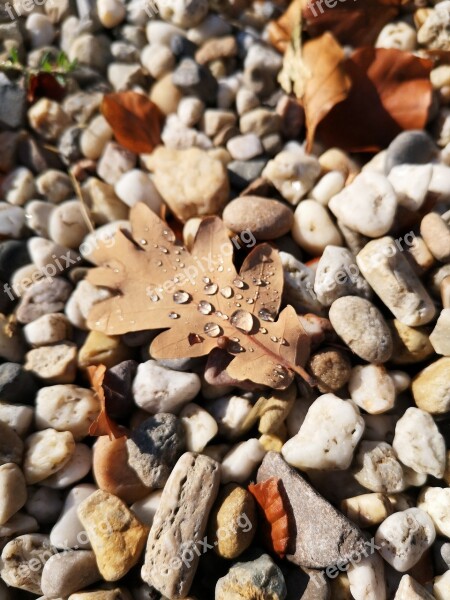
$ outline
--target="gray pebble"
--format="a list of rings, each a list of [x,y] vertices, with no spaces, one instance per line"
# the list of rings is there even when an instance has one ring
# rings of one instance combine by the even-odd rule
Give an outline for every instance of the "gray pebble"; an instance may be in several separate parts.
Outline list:
[[[227,167],[231,185],[239,190],[245,189],[249,184],[260,176],[267,162],[267,159],[254,159],[247,161],[233,161],[228,163]]]
[[[71,284],[66,280],[60,277],[52,279],[47,279],[34,283],[25,291],[17,310],[17,318],[20,323],[25,324],[29,323],[45,314],[60,312],[64,309],[65,304],[70,295],[72,288]]]
[[[191,59],[185,58],[179,64],[177,68],[173,73],[172,78],[173,84],[181,90],[187,95],[192,95],[198,97],[207,104],[212,104],[215,102],[218,85],[216,80],[207,67],[200,65]]]
[[[226,575],[218,580],[215,590],[215,600],[223,600],[253,598],[269,598],[272,600],[285,600],[287,592],[286,584],[282,573],[280,569],[267,554],[264,554],[254,561],[236,563],[229,571]]]
[[[437,157],[438,149],[435,143],[429,135],[424,131],[416,130],[402,132],[392,141],[387,150],[385,166],[385,172],[389,173],[393,167],[402,164],[427,164]]]
[[[4,422],[0,421],[0,466],[9,463],[13,463],[20,465],[22,461],[23,451],[23,442],[16,432]]]
[[[49,598],[66,597],[100,580],[101,576],[98,570],[94,552],[85,550],[80,550],[76,551],[70,551],[63,554],[56,554],[47,561],[43,569],[42,574],[41,586],[43,594]]]

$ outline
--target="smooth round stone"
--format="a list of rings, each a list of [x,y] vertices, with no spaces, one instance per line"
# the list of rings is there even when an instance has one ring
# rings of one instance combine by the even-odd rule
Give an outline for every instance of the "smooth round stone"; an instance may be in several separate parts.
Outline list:
[[[350,520],[354,522],[360,527],[370,527],[382,523],[393,511],[392,505],[387,495],[379,493],[369,493],[353,497],[347,498],[340,503],[340,509]]]
[[[65,312],[67,317],[71,324],[80,329],[84,330],[88,330],[86,321],[90,311],[94,305],[112,296],[108,290],[93,285],[83,278],[78,284],[65,305]]]
[[[192,28],[199,24],[206,16],[208,12],[208,0],[164,0],[166,1],[160,4],[160,17],[164,20],[184,29]]]
[[[85,550],[69,551],[63,554],[56,554],[48,559],[44,567],[42,573],[41,586],[44,596],[51,598],[63,598],[67,597],[74,592],[81,590],[100,580],[101,576],[98,569],[94,552]]]
[[[422,489],[418,501],[417,506],[428,514],[431,518],[435,526],[437,534],[443,536],[450,537],[450,488],[434,487],[426,487]]]
[[[62,512],[58,520],[50,532],[50,540],[53,546],[60,549],[65,549],[69,548],[76,549],[81,549],[90,548],[90,543],[87,535],[77,515],[77,506],[97,490],[96,486],[92,484],[80,484],[72,488],[67,495]]]
[[[438,153],[438,148],[430,136],[425,131],[414,130],[402,132],[392,141],[387,150],[385,166],[385,172],[389,173],[393,167],[402,164],[426,164],[432,162]]]
[[[97,0],[97,11],[100,22],[106,28],[111,29],[119,25],[124,19],[126,15],[126,9],[124,3],[120,0]]]
[[[0,466],[9,463],[14,463],[20,465],[22,461],[23,451],[23,442],[17,433],[6,423],[2,420],[0,415]]]
[[[132,504],[131,509],[141,523],[149,527],[153,524],[154,517],[159,506],[163,490],[156,490],[149,495],[142,499]]]
[[[135,169],[124,174],[115,185],[115,193],[127,206],[131,207],[139,202],[143,202],[152,209],[155,213],[159,214],[163,201],[153,182],[148,173]]]
[[[242,483],[249,479],[252,474],[262,461],[266,452],[258,440],[254,438],[251,438],[234,446],[225,456],[222,462],[222,484],[231,482]]]
[[[76,264],[79,259],[78,254],[74,251],[53,241],[38,237],[33,237],[28,240],[28,250],[33,263],[45,273],[52,277],[59,275],[66,270],[66,265],[70,266]],[[54,268],[50,272],[50,267]]]
[[[229,140],[226,147],[231,156],[235,160],[249,160],[263,154],[264,149],[259,137],[251,133],[245,135],[233,137],[233,138]]]
[[[388,178],[394,189],[397,195],[399,205],[413,211],[419,210],[423,205],[427,197],[434,167],[430,164],[424,165],[408,165],[399,165],[393,168],[389,174]]]
[[[175,57],[170,48],[162,44],[151,44],[153,45],[148,45],[141,51],[141,62],[142,64],[154,79],[159,79],[164,75],[172,71],[175,65]]]
[[[184,407],[180,413],[180,418],[184,428],[186,437],[186,447],[188,451],[197,452],[202,452],[206,446],[215,436],[218,432],[218,426],[216,421],[208,412],[198,405],[194,403],[190,403]]]
[[[28,404],[32,404],[37,390],[37,386],[34,377],[20,365],[12,362],[6,362],[0,365],[0,395],[1,401],[6,402]]]
[[[55,551],[50,544],[48,536],[40,534],[29,534],[19,536],[6,544],[1,555],[2,562],[0,574],[2,579],[10,586],[31,592],[32,593],[38,595],[42,593],[41,584],[41,575],[44,564]],[[30,568],[32,560],[34,568]]]
[[[330,391],[335,392],[341,389],[349,380],[351,373],[351,363],[346,353],[334,348],[323,348],[313,354],[309,361],[309,367],[317,382],[319,391],[325,393]]]
[[[79,481],[85,477],[91,470],[92,456],[92,451],[86,444],[76,444],[74,452],[72,456],[65,466],[53,475],[46,479],[40,482],[42,486],[47,486],[56,489],[63,489],[68,487],[74,483]]]
[[[430,341],[437,354],[438,354],[450,357],[450,308],[444,308],[440,314],[437,322],[430,336]]]
[[[32,198],[35,193],[35,185],[33,173],[28,169],[24,167],[18,167],[11,172],[3,181],[1,185],[1,191],[4,199],[11,204],[19,206],[23,206],[26,202]]]
[[[4,525],[16,513],[23,507],[27,499],[27,492],[25,479],[20,467],[13,463],[8,463],[0,466],[0,488],[2,491],[0,499],[0,525]]]
[[[43,316],[28,324],[22,329],[26,340],[30,345],[36,347],[49,345],[64,341],[71,338],[72,328],[66,316],[59,313],[54,313]]]
[[[393,568],[402,573],[407,571],[418,563],[423,554],[434,542],[436,535],[435,528],[431,519],[427,513],[417,508],[412,508],[395,513],[387,518],[380,526],[375,535],[375,543],[381,547],[379,551],[381,555]]]
[[[420,408],[432,414],[444,414],[450,411],[450,390],[449,385],[450,363],[450,357],[444,357],[432,363],[419,373],[413,381],[412,386],[412,391],[415,403]]]
[[[393,348],[392,337],[386,322],[378,309],[368,300],[357,297],[347,296],[336,300],[331,306],[329,317],[335,331],[350,348],[354,352],[362,359],[372,363],[383,363],[390,359]]]
[[[256,196],[244,196],[234,200],[227,205],[223,213],[223,219],[226,226],[234,232],[241,232],[245,230],[251,231],[255,238],[259,240],[269,240],[278,238],[290,231],[293,221],[293,215],[292,210],[280,202],[275,200]]]
[[[145,486],[128,462],[128,450],[125,436],[111,441],[108,436],[100,436],[94,445],[93,450],[93,474],[99,488],[109,492],[117,496],[128,503],[133,503],[143,498],[148,495],[150,490]]]
[[[5,202],[0,202],[0,235],[3,237],[16,239],[21,238],[25,228],[26,220],[25,212],[23,208],[19,206],[13,206]]]
[[[26,439],[25,446],[25,456],[23,466],[24,475],[28,484],[33,484],[43,480],[64,467],[73,455],[75,450],[75,443],[72,435],[69,431],[59,432],[53,429],[47,429],[32,434]]]
[[[22,296],[21,301],[17,310],[17,318],[20,323],[25,324],[29,323],[46,314],[59,312],[63,310],[66,302],[72,290],[72,286],[67,280],[59,277],[40,280],[34,283],[28,287]]]
[[[80,148],[85,157],[96,161],[102,154],[108,142],[112,139],[113,133],[112,129],[106,120],[101,114],[92,119],[88,126],[81,135],[80,140]]]
[[[219,15],[212,12],[207,15],[196,27],[190,27],[186,34],[187,38],[195,44],[200,45],[215,37],[221,37],[229,35],[232,29],[230,23],[228,22]],[[176,2],[180,0],[171,0]]]
[[[68,199],[72,196],[74,192],[72,183],[70,177],[62,171],[54,169],[48,169],[41,174],[36,180],[36,187],[39,193],[47,200],[51,203],[56,204]]]
[[[434,349],[430,342],[428,332],[425,328],[411,327],[395,319],[388,323],[393,338],[394,350],[392,356],[392,362],[401,365],[418,363],[426,359],[434,353]]]
[[[345,178],[342,172],[335,170],[327,173],[321,178],[311,191],[311,198],[324,206],[327,206],[331,198],[339,193],[345,187]]]
[[[395,429],[395,435],[392,445],[402,463],[420,474],[430,474],[437,478],[442,478],[445,472],[446,458],[446,448],[444,439],[430,414],[418,408],[410,407],[397,422]],[[420,445],[416,442],[420,438]]]
[[[70,343],[61,343],[54,346],[45,346],[31,350],[27,353],[26,357],[25,368],[34,374],[34,375],[48,384],[71,383],[75,380],[77,368],[77,349],[75,345]]]
[[[25,207],[27,220],[27,225],[36,235],[44,237],[49,237],[49,224],[51,215],[55,208],[53,205],[46,201],[37,200],[29,201]]]
[[[297,207],[294,214],[294,224],[292,230],[292,236],[302,249],[315,256],[320,256],[328,245],[341,246],[343,242],[342,236],[337,228],[334,224],[326,207],[319,203],[313,200],[303,200]]]
[[[48,525],[54,525],[63,508],[63,500],[61,492],[45,487],[28,487],[27,491],[28,493],[27,501],[25,506],[27,513],[36,519],[38,523]]]
[[[73,249],[77,249],[89,231],[85,216],[81,204],[78,200],[69,200],[60,204],[52,211],[49,221],[49,233],[52,240],[58,244]]]
[[[384,26],[377,38],[375,45],[376,48],[391,48],[406,51],[414,51],[417,45],[417,34],[415,29],[405,22],[398,22],[396,23],[390,23]]]
[[[130,438],[126,442],[128,453],[128,464],[137,474],[145,486],[151,489],[163,488],[175,464],[185,449],[185,432],[181,420],[169,413],[159,413],[147,419],[131,432]]]
[[[9,404],[4,402],[0,402],[0,420],[13,429],[19,436],[24,437],[29,430],[34,417],[34,412],[33,407],[14,404]]]
[[[187,127],[194,127],[201,119],[203,115],[205,109],[205,105],[200,99],[193,96],[188,96],[183,98],[182,98],[178,106],[178,117],[183,124]],[[153,49],[153,46],[149,47]]]
[[[27,31],[33,48],[39,48],[51,45],[52,42],[55,36],[55,30],[50,19],[45,15],[37,13],[33,13],[28,16],[25,24],[25,28]]]
[[[429,213],[422,219],[420,227],[420,232],[423,239],[434,257],[441,262],[449,262],[450,256],[450,227],[447,221],[442,216],[434,212]]]
[[[210,516],[209,525],[209,535],[210,543],[214,545],[214,551],[220,556],[227,559],[235,559],[247,549],[252,542],[256,532],[256,510],[254,498],[246,489],[236,484],[232,483],[225,486],[221,491]],[[224,535],[225,530],[229,535]]]
[[[393,408],[396,397],[396,387],[393,379],[387,371],[382,365],[365,365],[353,367],[348,387],[352,400],[361,408],[370,414],[379,414],[387,411]]]
[[[284,150],[275,156],[265,167],[262,176],[270,181],[287,201],[296,206],[313,187],[320,174],[321,169],[318,160],[314,157],[306,155],[298,151],[288,151]],[[259,135],[267,135],[271,133],[277,133],[280,121],[278,115],[265,112],[265,109],[256,109],[245,114],[241,119],[240,124],[242,133],[253,131]]]
[[[243,425],[251,411],[253,406],[250,400],[242,396],[234,395],[216,398],[206,406],[208,411],[213,417],[218,424],[219,434],[227,439],[232,440],[238,438],[243,432]]]

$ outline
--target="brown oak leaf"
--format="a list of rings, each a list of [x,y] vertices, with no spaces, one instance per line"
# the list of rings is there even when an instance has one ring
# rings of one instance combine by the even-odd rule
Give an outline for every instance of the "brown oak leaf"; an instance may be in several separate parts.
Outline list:
[[[282,559],[286,553],[289,540],[288,515],[284,506],[282,495],[280,491],[281,480],[273,477],[265,481],[257,484],[250,484],[248,488],[250,492],[255,498],[264,513],[268,528],[273,549]]]
[[[227,369],[230,376],[240,381],[248,379],[255,383],[279,389],[287,388],[296,373],[311,381],[303,367],[309,355],[310,341],[294,309],[288,305],[279,315],[283,286],[283,271],[278,252],[266,243],[256,246],[246,258],[238,275],[232,260],[233,247],[224,224],[218,217],[207,217],[201,223],[191,251],[176,242],[175,236],[166,224],[144,204],[136,204],[130,212],[132,235],[124,231],[117,231],[113,243],[100,243],[89,258],[99,267],[90,271],[87,279],[93,284],[106,287],[116,292],[115,296],[94,306],[89,315],[89,327],[111,335],[150,329],[166,329],[155,338],[150,348],[153,358],[178,358],[206,356],[215,348],[225,349],[233,358]]]
[[[98,365],[96,366],[89,366],[87,370],[91,385],[99,400],[101,409],[99,414],[96,419],[91,425],[89,429],[89,434],[92,436],[101,436],[108,435],[111,440],[126,436],[125,431],[121,428],[108,416],[106,408],[106,401],[103,386],[103,382],[106,371],[106,365]]]
[[[41,98],[47,98],[59,102],[63,100],[66,93],[65,87],[61,85],[53,74],[45,72],[39,72],[41,73],[31,75],[28,81],[27,98],[28,102],[32,103]]]
[[[151,153],[157,145],[161,144],[161,128],[164,121],[163,114],[157,105],[144,95],[133,91],[127,91],[116,93],[108,94],[103,97],[101,108],[101,112],[112,128],[116,139],[122,146],[135,153]]]

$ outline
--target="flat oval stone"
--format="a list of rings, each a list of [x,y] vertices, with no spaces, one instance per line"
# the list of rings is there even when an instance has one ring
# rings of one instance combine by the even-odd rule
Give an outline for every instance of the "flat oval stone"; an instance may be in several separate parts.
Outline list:
[[[223,213],[223,219],[226,226],[234,232],[241,232],[249,229],[258,240],[270,240],[275,239],[289,232],[292,226],[294,218],[293,213],[290,209],[279,201],[257,196],[242,196],[234,200],[227,205]]]

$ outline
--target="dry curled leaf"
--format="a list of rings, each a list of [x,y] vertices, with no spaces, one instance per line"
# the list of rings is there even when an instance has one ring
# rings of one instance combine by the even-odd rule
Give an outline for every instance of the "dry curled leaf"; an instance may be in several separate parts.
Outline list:
[[[32,103],[41,98],[47,98],[58,102],[62,101],[66,93],[65,87],[61,85],[53,74],[45,72],[39,72],[41,73],[31,75],[28,82],[27,97],[28,102]]]
[[[101,107],[101,112],[110,125],[118,142],[127,149],[137,154],[153,152],[154,148],[161,143],[161,128],[164,120],[164,116],[158,106],[142,94],[131,91],[127,91],[104,95]]]
[[[280,479],[273,477],[265,481],[257,484],[250,484],[248,488],[250,492],[255,498],[257,502],[263,511],[270,530],[270,535],[273,549],[282,559],[286,553],[289,540],[288,518],[280,489],[282,483]]]
[[[225,349],[233,358],[227,369],[228,375],[240,381],[248,379],[258,384],[283,389],[289,385],[296,373],[310,380],[303,368],[309,355],[309,340],[294,309],[289,305],[277,316],[280,308],[283,284],[283,270],[277,251],[267,244],[256,246],[246,258],[238,276],[232,260],[233,246],[219,217],[207,217],[201,223],[191,252],[176,242],[175,235],[163,221],[144,204],[136,204],[130,212],[132,239],[126,231],[117,231],[113,245],[101,243],[89,258],[100,267],[89,272],[88,279],[93,284],[106,287],[116,292],[115,296],[94,306],[89,316],[89,328],[111,335],[150,329],[167,329],[155,338],[150,348],[153,358],[180,358],[205,356],[215,348]]]
[[[99,436],[108,435],[111,440],[120,438],[126,435],[123,429],[122,429],[108,416],[106,408],[106,401],[103,386],[103,382],[106,371],[106,365],[99,365],[97,366],[89,366],[87,370],[91,385],[99,400],[101,409],[99,414],[96,419],[91,425],[89,429],[89,434],[92,436]]]

